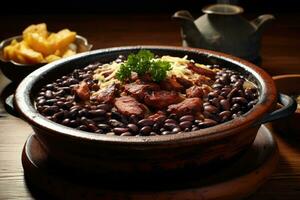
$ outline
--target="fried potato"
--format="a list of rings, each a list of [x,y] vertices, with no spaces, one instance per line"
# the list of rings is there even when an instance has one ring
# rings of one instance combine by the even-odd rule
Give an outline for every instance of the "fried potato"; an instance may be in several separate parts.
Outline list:
[[[48,36],[48,32],[47,27],[45,23],[40,23],[42,24],[32,25],[28,26],[23,32],[23,37],[25,41],[27,37],[28,36],[33,33],[37,33],[39,35],[44,38],[47,38]]]
[[[71,31],[68,29],[63,29],[56,33],[49,33],[47,29],[47,25],[44,23],[40,23],[42,24],[31,25],[26,28],[23,32],[23,40],[19,42],[15,40],[12,41],[10,45],[6,46],[4,49],[4,58],[7,60],[13,60],[17,62],[26,64],[39,63],[47,62],[48,63],[61,58],[70,56],[76,54],[76,52],[70,48],[71,44],[75,41],[76,37],[76,32]]]
[[[75,41],[76,33],[71,31],[67,29],[63,29],[57,33],[51,34],[48,38],[49,43],[56,49],[63,49],[67,47],[70,44]]]
[[[47,63],[48,63],[52,62],[61,58],[60,56],[54,55],[50,55],[45,58]]]

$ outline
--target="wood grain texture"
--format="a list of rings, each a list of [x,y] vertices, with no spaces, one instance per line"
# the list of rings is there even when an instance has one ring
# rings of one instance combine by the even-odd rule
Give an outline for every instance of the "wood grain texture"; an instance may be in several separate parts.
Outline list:
[[[34,23],[45,22],[49,25],[49,30],[55,31],[67,27],[78,32],[78,34],[85,36],[94,45],[94,49],[107,47],[129,45],[145,44],[152,45],[174,45],[181,46],[181,41],[179,27],[175,22],[171,21],[170,17],[173,13],[169,15],[116,15],[112,16],[106,15],[61,15],[39,16],[30,15],[22,16],[15,15],[9,16],[2,16],[0,19],[0,40],[19,34],[27,25]],[[6,113],[1,104],[0,109],[0,199],[32,199],[31,195],[28,191],[24,182],[23,171],[21,164],[21,151],[26,139],[32,130],[25,122]],[[283,73],[300,73],[300,41],[299,37],[300,33],[300,15],[285,14],[276,16],[276,20],[267,30],[263,37],[262,59],[263,57],[262,67],[272,74],[275,75]],[[300,138],[288,137],[281,133],[276,135],[278,143],[280,156],[280,160],[278,168],[269,181],[260,188],[250,199],[286,199],[293,200],[299,199],[300,193]],[[8,80],[0,73],[0,92],[7,85]]]
[[[210,169],[206,171],[215,173],[210,173],[202,174],[200,170],[190,172],[193,176],[177,177],[165,179],[161,177],[158,183],[155,178],[147,181],[143,180],[131,182],[129,187],[126,187],[127,179],[118,181],[103,181],[103,175],[98,176],[95,174],[92,176],[86,175],[88,182],[78,174],[65,170],[57,163],[51,165],[51,158],[39,143],[36,135],[30,136],[26,142],[23,150],[22,159],[25,174],[28,179],[28,181],[35,190],[41,190],[41,193],[47,194],[59,199],[70,199],[75,200],[80,199],[84,196],[86,200],[93,199],[112,199],[151,200],[156,199],[163,200],[167,199],[170,200],[185,199],[198,200],[199,198],[209,200],[234,200],[249,196],[251,194],[268,179],[276,167],[278,160],[278,150],[275,141],[267,127],[263,126],[260,129],[254,142],[248,150],[242,155],[234,160],[235,162],[214,170]],[[90,186],[86,184],[93,182]],[[151,187],[155,184],[155,188]]]

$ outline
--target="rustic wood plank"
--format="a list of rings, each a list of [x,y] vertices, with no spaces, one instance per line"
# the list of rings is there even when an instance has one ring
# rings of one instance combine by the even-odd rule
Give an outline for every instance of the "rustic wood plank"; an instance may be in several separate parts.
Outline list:
[[[94,49],[116,46],[144,44],[155,45],[174,45],[181,46],[181,41],[179,31],[179,26],[174,22],[170,20],[171,12],[170,15],[161,15],[157,14],[153,15],[117,15],[113,16],[109,15],[60,15],[40,16],[32,15],[20,16],[16,15],[12,16],[1,16],[0,21],[1,26],[0,33],[0,40],[18,34],[27,26],[32,23],[45,22],[49,25],[49,30],[57,30],[67,27],[88,38],[90,42],[94,45]],[[24,184],[23,171],[21,164],[21,151],[27,137],[32,131],[30,127],[23,121],[8,114],[3,112],[3,108],[0,106],[0,199],[32,199],[31,195]],[[299,35],[300,31],[300,15],[296,14],[292,15],[288,14],[278,15],[276,20],[267,30],[263,37],[263,43],[262,54],[263,60],[262,67],[270,73],[274,75],[282,73],[300,73],[300,53],[299,49],[300,45]],[[300,139],[288,139],[277,134],[277,138],[280,155],[280,161],[277,170],[266,184],[259,189],[250,199],[299,199],[300,193]],[[8,81],[0,73],[0,92],[7,85]]]

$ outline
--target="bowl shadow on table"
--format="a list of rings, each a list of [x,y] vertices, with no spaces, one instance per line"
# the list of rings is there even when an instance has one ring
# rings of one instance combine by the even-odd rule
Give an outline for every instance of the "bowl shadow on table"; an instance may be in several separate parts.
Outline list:
[[[7,113],[16,117],[19,117],[19,115],[14,108],[13,102],[14,94],[15,91],[17,87],[17,83],[13,82],[10,83],[4,87],[0,94],[0,107],[3,108],[5,113],[0,113],[0,114],[7,115]]]
[[[272,132],[274,137],[275,137],[278,144],[279,152],[279,161],[277,166],[273,174],[263,186],[258,188],[258,190],[245,199],[250,200],[261,199],[265,199],[266,196],[270,198],[267,199],[283,199],[298,200],[299,195],[300,195],[300,190],[298,189],[299,185],[292,185],[295,183],[300,183],[300,178],[297,176],[292,176],[296,173],[298,173],[293,167],[291,161],[287,158],[287,154],[289,156],[291,155],[282,151],[286,151],[286,149],[283,150],[283,145],[282,144],[290,146],[294,154],[300,154],[300,137],[296,138],[295,135],[291,135],[285,134],[273,128],[272,123],[265,124],[268,128]],[[296,194],[299,194],[295,199]],[[292,183],[290,181],[292,177]]]
[[[191,188],[216,182],[216,180],[221,181],[226,181],[231,175],[224,174],[224,169],[228,172],[235,173],[235,160],[239,160],[245,152],[245,150],[235,157],[221,164],[217,161],[208,166],[202,167],[196,167],[190,166],[187,174],[187,170],[183,171],[177,170],[176,174],[172,173],[168,174],[155,174],[155,177],[159,176],[163,177],[158,181],[151,176],[153,175],[145,176],[138,175],[134,176],[130,175],[130,177],[122,176],[121,178],[112,176],[111,175],[107,177],[104,176],[98,177],[102,179],[96,179],[93,177],[85,177],[70,169],[68,173],[64,170],[59,172],[60,168],[56,166],[51,166],[57,174],[56,175],[62,177],[63,181],[71,182],[71,185],[79,182],[83,182],[85,187],[95,187],[100,188],[99,195],[104,195],[107,199],[107,194],[116,190],[129,197],[137,192],[150,192],[171,191]],[[36,199],[44,199],[42,200],[54,199],[49,191],[44,191],[31,182],[30,178],[25,172],[24,177],[26,185],[32,196]],[[246,167],[239,173],[245,173],[244,171],[251,170]],[[48,185],[55,184],[50,179]],[[51,176],[52,171],[47,175]],[[86,199],[83,195],[81,199]],[[74,194],[68,194],[72,196]],[[130,183],[127,181],[130,180]]]

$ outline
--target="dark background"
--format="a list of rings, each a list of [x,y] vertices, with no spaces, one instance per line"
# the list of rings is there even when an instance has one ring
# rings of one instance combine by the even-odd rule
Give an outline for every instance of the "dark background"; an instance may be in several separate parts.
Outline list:
[[[255,13],[264,12],[281,13],[300,12],[299,4],[297,0],[281,0],[283,1],[275,0],[21,0],[2,0],[2,4],[5,2],[5,6],[2,7],[0,15],[5,15],[9,14],[13,15],[24,14],[94,14],[104,14],[111,13],[115,14],[138,13],[151,13],[155,12],[162,13],[172,13],[179,9],[186,9],[192,12],[200,13],[203,6],[219,2],[231,3],[240,5],[245,8],[245,13]]]

